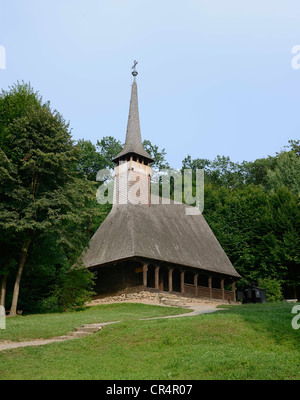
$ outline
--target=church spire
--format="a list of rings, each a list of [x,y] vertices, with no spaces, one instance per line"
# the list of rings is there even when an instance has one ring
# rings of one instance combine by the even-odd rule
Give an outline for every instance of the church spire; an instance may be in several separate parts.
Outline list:
[[[121,159],[132,156],[139,157],[140,159],[150,163],[154,161],[149,154],[145,150],[142,143],[139,117],[137,88],[136,77],[139,74],[136,70],[137,61],[134,61],[133,70],[132,74],[134,78],[131,91],[131,95],[129,112],[127,128],[125,145],[122,151],[115,157],[113,161],[117,162]]]

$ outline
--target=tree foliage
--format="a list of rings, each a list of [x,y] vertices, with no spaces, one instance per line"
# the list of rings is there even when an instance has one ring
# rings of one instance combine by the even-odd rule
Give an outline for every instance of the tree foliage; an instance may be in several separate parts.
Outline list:
[[[269,302],[277,302],[282,300],[282,290],[281,286],[280,281],[268,277],[264,278],[259,278],[258,281],[258,286],[266,291],[266,300]]]
[[[53,252],[59,247],[65,255],[65,266],[72,265],[90,239],[86,228],[92,216],[98,212],[95,208],[94,186],[88,181],[77,176],[76,165],[79,153],[71,138],[69,126],[57,111],[52,111],[49,103],[43,103],[41,97],[27,84],[17,84],[7,92],[2,92],[0,99],[0,131],[1,135],[0,164],[1,173],[0,184],[0,221],[1,237],[14,251],[12,252],[15,263],[18,264],[11,308],[11,316],[16,313],[21,277],[33,247],[38,246],[48,238],[55,238]],[[7,270],[7,265],[3,270]]]
[[[205,172],[205,198],[204,215],[231,261],[243,278],[237,287],[241,288],[260,279],[274,279],[281,283],[286,297],[299,297],[300,267],[299,249],[300,245],[300,221],[299,186],[300,182],[299,157],[299,141],[291,141],[286,149],[275,156],[256,160],[252,162],[234,163],[230,161],[229,157],[218,157],[212,161],[205,159],[198,159],[192,160],[190,155],[183,160],[183,167],[195,169],[203,168]]]
[[[94,274],[82,266],[76,266],[68,271],[60,274],[49,297],[43,300],[42,305],[42,309],[46,311],[68,311],[79,307],[83,307],[88,300],[91,300],[91,296],[95,293],[92,290],[94,283]]]
[[[286,187],[290,189],[295,195],[300,195],[300,158],[295,151],[290,151],[288,152],[282,152],[278,155],[275,168],[273,170],[269,169],[267,173],[267,184],[270,188],[275,189],[282,187]]]
[[[166,160],[166,153],[165,149],[159,150],[159,148],[157,145],[153,145],[149,140],[144,140],[143,142],[143,146],[144,148],[150,155],[154,160],[152,164],[152,168],[155,168],[160,170],[164,169],[168,169],[170,168],[169,164]]]

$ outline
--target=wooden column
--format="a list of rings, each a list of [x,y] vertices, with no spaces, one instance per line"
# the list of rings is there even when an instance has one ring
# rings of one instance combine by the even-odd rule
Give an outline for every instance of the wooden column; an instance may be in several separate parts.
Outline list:
[[[173,290],[173,286],[172,282],[173,284],[172,277],[173,269],[171,268],[169,268],[169,291],[172,291]]]
[[[148,266],[149,265],[145,264],[143,266],[143,286],[146,287],[147,287],[147,278]]]
[[[159,289],[159,268],[161,267],[157,266],[155,268],[155,289]]]
[[[224,279],[221,279],[221,283],[220,281],[221,284],[222,296],[223,301],[225,298],[224,283]]]
[[[236,301],[236,295],[235,282],[232,282],[232,286],[233,296],[233,300]]]
[[[208,280],[209,293],[209,297],[211,300],[212,296],[212,277],[209,277]]]
[[[184,294],[184,276],[185,272],[183,271],[181,271],[181,293]]]
[[[195,294],[195,296],[198,296],[198,274],[195,274],[194,277]]]

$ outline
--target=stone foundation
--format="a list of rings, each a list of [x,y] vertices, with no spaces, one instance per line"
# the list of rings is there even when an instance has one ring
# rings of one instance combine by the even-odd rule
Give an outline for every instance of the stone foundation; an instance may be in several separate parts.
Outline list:
[[[94,305],[111,303],[120,302],[130,302],[138,301],[136,302],[146,301],[150,302],[154,304],[162,304],[172,306],[183,307],[190,304],[236,304],[236,302],[233,302],[215,299],[201,298],[193,298],[175,293],[163,292],[158,292],[146,290],[136,292],[122,293],[105,297],[95,298],[89,303],[86,305]]]

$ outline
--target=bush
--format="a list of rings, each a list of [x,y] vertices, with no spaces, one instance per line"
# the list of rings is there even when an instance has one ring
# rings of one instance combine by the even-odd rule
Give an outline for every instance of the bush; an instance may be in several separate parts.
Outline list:
[[[49,297],[43,301],[43,307],[48,311],[66,311],[80,307],[82,307],[86,302],[90,300],[92,295],[95,294],[92,289],[94,285],[94,281],[95,275],[83,267],[76,266],[66,273],[60,275],[54,289]]]
[[[267,302],[277,302],[282,300],[282,293],[281,284],[278,280],[270,278],[259,278],[258,282],[258,286],[261,288],[266,290],[266,296]]]

